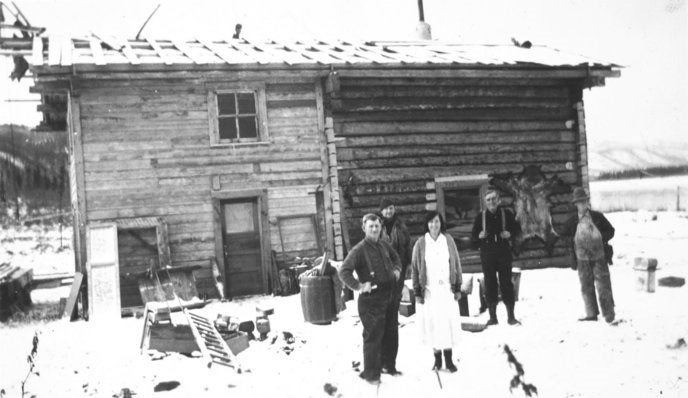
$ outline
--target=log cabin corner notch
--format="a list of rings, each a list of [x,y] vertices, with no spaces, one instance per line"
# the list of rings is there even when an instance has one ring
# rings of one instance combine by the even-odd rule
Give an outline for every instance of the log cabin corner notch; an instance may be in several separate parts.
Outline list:
[[[271,253],[284,250],[279,221],[292,216],[312,216],[327,248],[339,259],[361,238],[358,222],[362,213],[374,210],[382,197],[398,197],[400,212],[416,237],[422,229],[422,213],[429,208],[446,207],[446,193],[456,187],[440,186],[442,199],[434,183],[448,177],[519,172],[525,165],[538,164],[546,175],[558,174],[566,183],[579,185],[587,182],[587,159],[581,97],[583,88],[603,84],[606,78],[619,76],[619,66],[538,46],[527,49],[506,45],[466,45],[435,41],[415,42],[257,43],[241,39],[175,42],[167,40],[113,40],[106,44],[97,38],[58,40],[40,38],[34,41],[32,66],[36,87],[45,101],[68,101],[69,128],[76,138],[72,145],[72,189],[75,218],[75,247],[84,252],[84,230],[86,223],[142,217],[163,217],[167,223],[172,267],[199,266],[195,274],[200,294],[214,296],[215,283],[210,263],[217,258],[228,296],[269,292]],[[555,248],[555,257],[548,257],[536,246],[521,257],[524,266],[553,266],[566,255],[566,248]],[[260,271],[234,274],[227,272],[227,256],[253,257]],[[568,212],[565,195],[553,199],[555,224]],[[294,222],[290,233],[306,236],[313,232],[312,222]],[[85,256],[77,256],[77,269],[84,269]],[[469,267],[474,258],[468,253],[465,260]],[[234,242],[242,248],[232,252]]]

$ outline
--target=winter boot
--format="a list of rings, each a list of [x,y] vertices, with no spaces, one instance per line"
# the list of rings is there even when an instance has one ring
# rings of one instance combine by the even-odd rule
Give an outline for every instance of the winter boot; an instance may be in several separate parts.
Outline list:
[[[509,303],[511,304],[506,304],[508,316],[508,324],[511,325],[516,325],[521,323],[515,318],[514,311],[515,304],[513,303]]]
[[[446,368],[452,373],[456,372],[458,370],[457,369],[453,362],[452,355],[452,349],[447,349],[443,350]]]
[[[442,355],[441,351],[435,351],[434,354],[434,359],[435,359],[433,368],[431,369],[433,370],[437,370],[441,369],[442,365]]]
[[[488,307],[489,315],[489,319],[487,323],[488,326],[493,325],[497,325],[498,323],[497,317],[496,314],[496,304],[489,304]]]

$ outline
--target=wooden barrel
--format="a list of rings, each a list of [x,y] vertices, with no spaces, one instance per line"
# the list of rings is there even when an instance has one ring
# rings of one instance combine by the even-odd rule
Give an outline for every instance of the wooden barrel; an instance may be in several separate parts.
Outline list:
[[[302,308],[305,321],[316,324],[328,324],[336,318],[336,313],[334,297],[334,288],[332,280],[330,276],[311,276],[300,279],[300,295]]]

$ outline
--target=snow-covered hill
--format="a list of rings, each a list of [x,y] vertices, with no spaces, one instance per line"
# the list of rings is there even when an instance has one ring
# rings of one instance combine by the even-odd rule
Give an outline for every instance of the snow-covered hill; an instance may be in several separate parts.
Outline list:
[[[637,169],[645,169],[653,167],[683,166],[688,164],[688,143],[668,143],[649,145],[614,144],[608,143],[596,147],[590,146],[588,149],[588,155],[589,171],[591,176],[596,176],[603,172],[617,171]]]

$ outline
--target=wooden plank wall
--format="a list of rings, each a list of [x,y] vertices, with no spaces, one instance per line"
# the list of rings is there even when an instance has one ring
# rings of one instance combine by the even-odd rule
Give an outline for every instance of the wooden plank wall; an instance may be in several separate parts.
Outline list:
[[[311,215],[315,216],[317,211],[315,194],[316,186],[297,186],[295,187],[288,187],[272,188],[268,190],[268,202],[274,204],[270,209],[270,229],[271,247],[277,253],[280,260],[288,260],[296,256],[312,256],[321,254],[319,247],[325,247],[323,242],[325,227],[322,220],[318,221],[318,217],[315,217],[316,223],[315,237],[321,242],[312,241],[313,229],[311,218],[301,217],[297,219],[282,222],[281,238],[278,218],[299,215]],[[319,161],[317,167],[321,167]]]
[[[361,78],[340,78],[340,90],[329,97],[328,108],[334,119],[340,188],[343,193],[352,245],[363,237],[358,223],[363,214],[376,210],[381,199],[386,196],[396,198],[398,212],[407,222],[414,238],[421,235],[424,212],[436,209],[434,177],[462,175],[520,173],[525,165],[540,165],[548,178],[555,174],[567,184],[580,184],[581,178],[577,155],[578,131],[574,122],[579,118],[570,87],[564,79],[497,79]],[[568,249],[561,240],[556,246],[554,257],[547,257],[541,245],[535,244],[520,256],[520,264],[525,268],[568,264]],[[569,216],[572,207],[568,205],[569,195],[560,195],[552,198],[553,222],[557,225]],[[476,252],[462,253],[462,258],[469,270],[477,271],[479,262]]]
[[[280,215],[316,213],[315,200],[310,192],[323,181],[315,96],[315,79],[285,83],[270,83],[266,84],[269,144],[229,147],[210,147],[206,88],[202,83],[166,80],[106,80],[80,81],[81,117],[83,140],[85,186],[88,220],[95,221],[121,218],[163,216],[168,224],[172,266],[201,265],[205,268],[195,272],[200,294],[214,295],[214,285],[209,260],[215,256],[214,220],[211,193],[213,180],[219,181],[219,190],[236,191],[267,188],[272,249],[279,251],[279,235],[275,241],[276,217]],[[221,86],[222,82],[214,81],[213,87]]]

